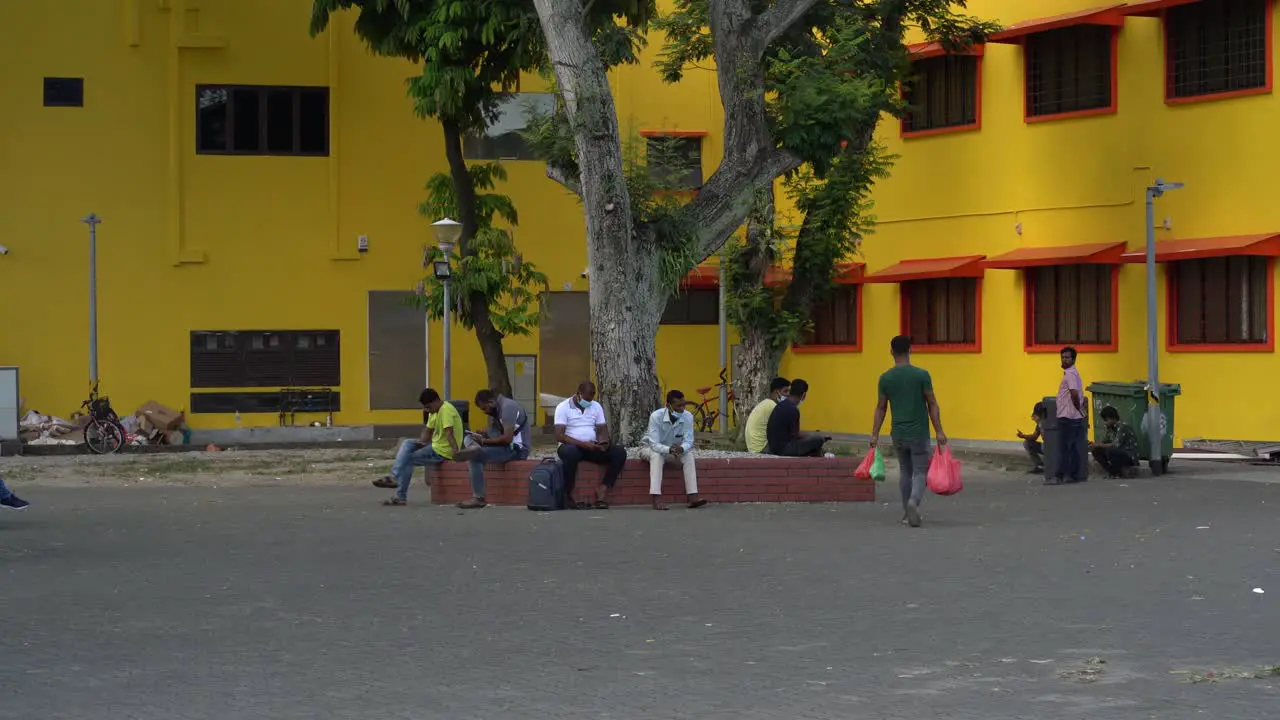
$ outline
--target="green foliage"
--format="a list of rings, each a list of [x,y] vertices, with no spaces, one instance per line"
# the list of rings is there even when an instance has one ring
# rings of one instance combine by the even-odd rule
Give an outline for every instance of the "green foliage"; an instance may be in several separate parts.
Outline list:
[[[547,278],[532,263],[524,262],[517,252],[511,232],[494,226],[495,221],[500,220],[514,227],[518,222],[517,212],[509,197],[491,192],[498,181],[505,181],[507,176],[503,167],[496,163],[475,163],[468,168],[475,186],[478,230],[468,244],[467,256],[450,258],[453,268],[451,283],[452,298],[458,301],[453,309],[460,324],[470,330],[473,326],[469,305],[462,301],[472,292],[479,292],[489,299],[489,312],[493,324],[503,336],[530,335],[541,319],[541,295],[548,290]],[[457,195],[450,175],[441,173],[431,177],[426,186],[428,196],[419,206],[419,212],[429,220],[458,215]],[[443,317],[443,285],[432,276],[424,279],[420,285],[421,292],[411,300],[434,320]],[[432,246],[424,259],[427,266],[443,257],[439,248]]]

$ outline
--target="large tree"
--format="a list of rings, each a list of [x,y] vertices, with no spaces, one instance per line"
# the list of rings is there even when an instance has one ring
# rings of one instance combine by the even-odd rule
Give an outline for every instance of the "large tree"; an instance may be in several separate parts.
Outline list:
[[[376,54],[403,58],[420,65],[421,73],[408,81],[408,93],[419,116],[440,121],[453,192],[447,204],[454,206],[463,230],[458,244],[459,272],[492,273],[494,267],[520,268],[512,244],[478,236],[487,231],[494,212],[477,194],[477,177],[489,183],[504,176],[488,167],[469,168],[462,149],[465,135],[483,132],[506,96],[502,89],[516,85],[521,72],[541,69],[546,58],[542,34],[526,0],[314,0],[311,22],[312,35],[325,31],[334,12],[358,8],[355,31]],[[495,283],[486,277],[458,278],[462,293],[459,315],[474,331],[484,356],[489,386],[506,395],[512,394],[503,347],[504,334],[528,332],[538,318],[527,311],[531,292],[540,278],[527,273]],[[514,222],[515,212],[499,214]],[[430,295],[425,298],[430,312]]]
[[[869,196],[875,181],[886,174],[890,160],[874,139],[879,120],[905,111],[897,90],[911,72],[906,37],[913,30],[951,52],[981,41],[998,26],[963,15],[966,0],[819,0],[799,23],[765,51],[767,100],[761,100],[784,144],[804,147],[809,165],[787,177],[786,188],[803,220],[798,224],[776,218],[772,186],[758,190],[743,242],[736,245],[722,276],[729,286],[730,318],[742,336],[734,375],[736,398],[748,408],[765,396],[787,348],[805,336],[814,306],[830,294],[842,263],[857,252],[863,236],[873,230]],[[687,66],[713,57],[713,0],[678,0],[676,11],[662,21],[670,41],[660,63],[665,79],[678,82]],[[821,134],[829,125],[812,126],[804,120],[841,109],[846,111],[838,120],[843,132],[837,144]],[[790,258],[790,282],[780,288],[765,282],[769,267]]]
[[[573,142],[572,158],[550,158],[547,174],[581,195],[586,217],[588,258],[591,279],[592,349],[601,394],[611,411],[616,434],[625,442],[635,442],[644,432],[648,414],[659,405],[655,338],[662,311],[680,276],[720,248],[750,215],[760,191],[771,187],[776,178],[810,161],[820,165],[853,137],[841,121],[862,112],[864,79],[851,76],[831,79],[842,90],[826,98],[829,106],[809,118],[786,112],[787,99],[780,100],[783,112],[772,118],[766,107],[768,51],[795,27],[809,28],[808,17],[821,0],[707,0],[702,7],[707,32],[695,40],[714,61],[725,119],[723,132],[724,154],[719,167],[687,205],[654,218],[636,214],[628,188],[621,132],[608,78],[609,58],[611,26],[598,23],[601,14],[616,14],[632,30],[643,32],[654,17],[652,0],[534,0]]]

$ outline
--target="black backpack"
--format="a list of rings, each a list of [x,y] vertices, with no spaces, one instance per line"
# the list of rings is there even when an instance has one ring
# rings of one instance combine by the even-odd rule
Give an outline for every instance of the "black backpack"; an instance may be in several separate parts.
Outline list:
[[[561,463],[555,459],[548,458],[544,460],[531,470],[528,479],[528,494],[527,509],[535,511],[544,511],[563,510],[566,506],[563,471]]]

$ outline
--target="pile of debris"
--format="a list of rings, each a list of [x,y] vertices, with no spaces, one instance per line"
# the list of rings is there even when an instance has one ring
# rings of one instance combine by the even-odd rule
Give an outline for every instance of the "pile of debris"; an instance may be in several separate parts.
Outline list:
[[[19,425],[22,444],[37,445],[74,445],[81,441],[79,435],[83,426],[68,421],[62,418],[42,414],[35,410],[29,410],[21,419]]]
[[[171,409],[155,401],[147,401],[132,415],[120,418],[120,425],[125,430],[125,445],[152,445],[189,444],[191,432],[186,423],[184,412]],[[27,445],[75,445],[83,443],[84,428],[89,422],[89,417],[78,412],[70,420],[43,414],[35,410],[29,410],[20,421],[21,441]]]

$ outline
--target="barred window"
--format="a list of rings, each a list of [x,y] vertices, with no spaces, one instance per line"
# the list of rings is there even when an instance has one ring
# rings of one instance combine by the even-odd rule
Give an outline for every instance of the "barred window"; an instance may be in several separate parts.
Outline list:
[[[973,56],[946,55],[912,62],[912,77],[903,84],[903,95],[908,107],[903,123],[903,133],[910,133],[976,125],[978,121],[980,58]]]
[[[946,278],[904,282],[900,288],[904,301],[905,332],[911,339],[913,345],[921,346],[934,345],[976,345],[978,324],[977,299],[980,286],[976,278]]]
[[[659,324],[666,325],[719,325],[719,289],[685,289],[669,298]]]
[[[1026,117],[1040,117],[1112,107],[1114,101],[1112,89],[1113,49],[1114,28],[1107,26],[1081,25],[1032,34],[1026,38],[1025,49],[1026,84]]]
[[[1114,336],[1113,319],[1113,275],[1116,271],[1115,266],[1096,264],[1066,265],[1028,268],[1026,278],[1027,311],[1027,344],[1042,346],[1085,345],[1112,345]]]
[[[1268,284],[1271,265],[1269,258],[1252,256],[1233,256],[1229,257],[1179,261],[1171,264],[1169,273],[1170,287],[1171,328],[1174,345],[1221,344],[1266,344],[1271,310],[1268,301]]]
[[[1171,99],[1199,97],[1267,87],[1268,75],[1268,46],[1271,30],[1267,22],[1269,0],[1204,0],[1200,2],[1168,8],[1165,20],[1166,42],[1166,96]]]
[[[251,331],[191,331],[190,380],[192,388],[238,388],[304,386],[337,386],[341,384],[340,333],[336,330],[285,331],[281,330],[255,330]]]
[[[815,305],[811,314],[812,326],[801,345],[807,346],[854,346],[858,344],[859,336],[858,328],[860,320],[858,311],[860,284],[838,285],[825,300]]]

